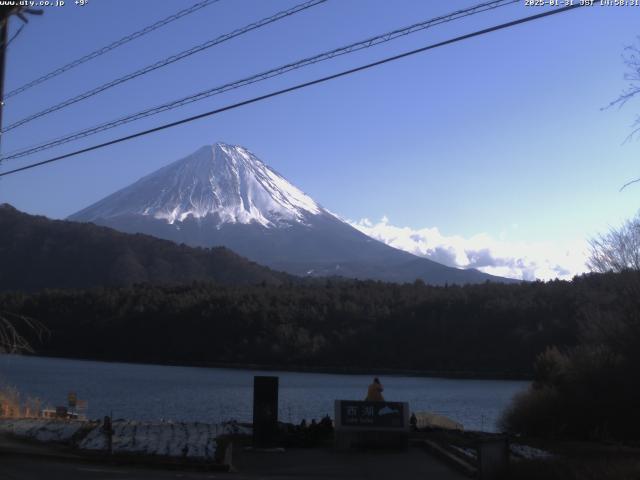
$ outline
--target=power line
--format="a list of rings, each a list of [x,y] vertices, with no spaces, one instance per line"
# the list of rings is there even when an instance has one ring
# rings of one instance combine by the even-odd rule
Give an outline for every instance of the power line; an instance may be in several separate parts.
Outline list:
[[[209,89],[114,120],[97,125],[68,135],[17,151],[0,158],[0,160],[6,160],[18,158],[49,149],[78,139],[83,138],[144,118],[177,108],[232,90],[288,73],[294,70],[380,44],[441,24],[511,4],[520,2],[520,0],[492,0],[466,9],[460,10],[379,35],[345,46],[328,51],[259,73],[246,78]]]
[[[138,77],[149,73],[178,61],[244,34],[283,19],[307,9],[323,3],[328,0],[310,0],[280,12],[238,29],[164,59],[87,91],[15,122],[2,129],[1,133],[5,133],[34,120],[96,95],[104,91]]]
[[[2,117],[4,102],[3,94],[4,90],[6,59],[6,55],[8,44],[9,19],[11,14],[12,14],[10,10],[1,11],[0,26],[0,129],[2,126]]]
[[[20,34],[26,25],[26,24],[23,23],[7,42],[6,47],[8,48],[11,44]]]
[[[58,161],[143,136],[227,111],[264,100],[355,73],[433,49],[479,36],[568,11],[584,6],[580,4],[575,4],[522,18],[477,31],[406,52],[377,61],[314,80],[302,83],[280,90],[186,118],[99,144],[18,168],[5,172],[0,173],[0,177],[8,175]]]
[[[204,0],[195,4],[190,7],[179,11],[153,24],[119,39],[84,56],[66,64],[11,91],[5,95],[5,100],[53,78],[78,66],[145,35],[183,17],[215,3],[221,0]]]

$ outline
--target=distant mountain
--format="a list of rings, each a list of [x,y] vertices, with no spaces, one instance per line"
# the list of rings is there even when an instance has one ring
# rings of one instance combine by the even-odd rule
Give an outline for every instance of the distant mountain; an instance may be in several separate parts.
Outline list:
[[[347,277],[412,283],[416,278],[432,284],[457,283],[477,283],[489,280],[503,282],[512,281],[477,271],[452,268],[390,247],[363,234],[324,208],[243,147],[217,143],[199,149],[194,153],[146,176],[129,186],[70,216],[69,220],[95,223],[131,233],[139,232],[193,246],[225,246],[256,262],[297,275],[318,276],[337,275]]]
[[[69,287],[82,288],[98,286],[127,286],[137,283],[170,284],[186,283],[194,281],[209,281],[232,285],[266,283],[279,284],[289,279],[289,275],[275,272],[241,257],[227,249],[222,247],[212,249],[194,248],[145,235],[135,235],[125,234],[108,228],[68,221],[55,221],[39,216],[33,216],[20,212],[8,204],[1,204],[0,209],[0,290],[32,290]]]

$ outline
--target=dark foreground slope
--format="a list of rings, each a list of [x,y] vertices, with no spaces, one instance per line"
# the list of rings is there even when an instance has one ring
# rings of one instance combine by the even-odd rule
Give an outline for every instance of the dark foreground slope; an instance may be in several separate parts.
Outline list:
[[[87,288],[97,286],[125,286],[137,283],[170,284],[205,281],[227,284],[255,284],[263,282],[279,284],[289,277],[251,262],[222,247],[209,249],[188,247],[142,234],[133,235],[121,233],[105,227],[66,221],[56,221],[40,216],[32,216],[21,212],[4,203],[0,208],[0,290],[36,290],[44,288]]]

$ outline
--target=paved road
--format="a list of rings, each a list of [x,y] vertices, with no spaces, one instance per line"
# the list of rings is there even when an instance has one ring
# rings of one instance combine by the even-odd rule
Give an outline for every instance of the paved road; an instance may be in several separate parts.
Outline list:
[[[87,463],[55,460],[47,458],[27,458],[20,456],[0,455],[0,480],[113,480],[194,480],[199,480],[219,478],[223,478],[219,473],[170,471],[132,467],[120,467]],[[237,478],[229,476],[233,474],[224,474],[224,478]]]
[[[400,478],[407,480],[419,479],[460,480],[468,478],[449,467],[419,448],[411,448],[406,452],[336,452],[329,449],[305,449],[293,450],[282,453],[262,453],[242,452],[234,454],[234,464],[242,475],[252,478],[286,479],[311,478],[318,480],[340,479],[385,480]]]
[[[327,450],[310,449],[288,451],[284,453],[241,453],[237,459],[238,472],[230,473],[165,470],[149,468],[103,465],[66,459],[62,461],[53,458],[6,454],[0,454],[0,480],[167,480],[171,479],[192,480],[214,479],[247,480],[267,479],[272,480],[312,479],[317,480],[341,479],[368,480],[401,478],[407,480],[428,478],[442,480],[462,480],[467,478],[441,463],[421,450],[412,449],[404,453],[337,453]]]

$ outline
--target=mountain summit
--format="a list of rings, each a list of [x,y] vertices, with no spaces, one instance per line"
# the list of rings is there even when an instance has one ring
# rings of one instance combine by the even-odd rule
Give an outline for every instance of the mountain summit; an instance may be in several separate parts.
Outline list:
[[[188,156],[154,172],[86,209],[71,216],[71,220],[104,220],[130,215],[141,215],[163,220],[170,224],[186,221],[189,217],[196,220],[213,215],[218,227],[227,223],[249,224],[254,223],[267,228],[277,227],[290,223],[304,223],[306,216],[328,213],[309,197],[243,147],[233,146],[218,142],[212,146],[205,146]]]
[[[250,259],[268,266],[298,275],[336,276],[403,282],[411,282],[417,279],[433,284],[482,282],[487,280],[508,281],[474,270],[455,269],[390,247],[363,234],[325,209],[244,147],[218,143],[211,146],[205,146],[188,156],[150,174],[69,217],[70,220],[95,223],[130,233],[144,233],[192,246],[225,246]]]

